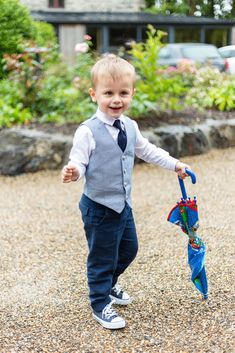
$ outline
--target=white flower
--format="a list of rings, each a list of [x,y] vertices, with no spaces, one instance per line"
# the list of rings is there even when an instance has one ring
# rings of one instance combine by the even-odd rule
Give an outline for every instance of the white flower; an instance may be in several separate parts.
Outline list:
[[[88,51],[89,47],[87,43],[85,42],[81,42],[83,43],[77,43],[75,46],[75,52],[80,53],[86,53]]]

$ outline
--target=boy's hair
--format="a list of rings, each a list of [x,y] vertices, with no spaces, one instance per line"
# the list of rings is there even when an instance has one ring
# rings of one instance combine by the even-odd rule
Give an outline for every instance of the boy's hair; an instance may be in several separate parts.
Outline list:
[[[103,58],[97,61],[95,65],[93,67],[91,71],[91,75],[92,83],[93,87],[95,87],[99,80],[101,79],[108,78],[112,78],[114,81],[123,77],[129,76],[132,81],[133,81],[133,86],[134,84],[136,79],[136,75],[134,67],[127,61],[113,54],[108,54]]]

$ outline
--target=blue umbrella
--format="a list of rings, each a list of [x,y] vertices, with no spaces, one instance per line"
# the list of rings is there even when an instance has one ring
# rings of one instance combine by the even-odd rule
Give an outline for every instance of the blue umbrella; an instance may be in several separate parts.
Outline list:
[[[188,262],[192,273],[191,277],[192,281],[197,289],[202,293],[203,299],[208,299],[208,289],[207,278],[205,268],[205,255],[206,251],[205,246],[200,237],[196,233],[199,226],[198,211],[196,197],[192,200],[188,197],[186,191],[185,187],[184,182],[181,178],[178,178],[182,194],[181,200],[170,212],[167,219],[172,223],[180,226],[183,232],[187,234],[189,239],[188,246]],[[190,170],[186,168],[186,173],[190,176],[193,184],[197,183],[196,182],[196,177],[194,173]]]

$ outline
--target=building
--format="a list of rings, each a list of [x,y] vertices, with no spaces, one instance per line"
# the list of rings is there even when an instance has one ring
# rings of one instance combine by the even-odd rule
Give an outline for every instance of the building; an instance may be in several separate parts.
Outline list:
[[[207,18],[152,15],[140,11],[144,6],[145,0],[101,0],[97,1],[91,0],[20,0],[30,9],[32,17],[36,20],[49,22],[54,25],[59,39],[60,47],[61,51],[68,62],[73,62],[75,54],[74,51],[75,44],[83,41],[84,34],[88,34],[92,36],[95,49],[101,52],[117,52],[120,47],[130,40],[141,41],[145,39],[146,35],[146,28],[148,24],[152,24],[157,28],[163,30],[168,33],[168,41],[172,43],[175,42],[198,42],[215,44],[217,47],[231,44],[235,44],[235,20],[219,20]]]

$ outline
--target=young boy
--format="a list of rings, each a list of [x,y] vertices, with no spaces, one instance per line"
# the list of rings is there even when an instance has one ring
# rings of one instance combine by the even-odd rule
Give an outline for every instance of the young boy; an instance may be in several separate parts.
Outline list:
[[[128,305],[131,299],[117,282],[119,277],[131,263],[137,254],[138,245],[135,225],[132,213],[131,202],[131,179],[135,155],[144,160],[170,170],[176,171],[181,178],[186,178],[185,169],[186,165],[175,159],[162,149],[158,148],[141,135],[137,123],[123,114],[128,108],[134,95],[135,73],[134,67],[125,60],[113,55],[109,55],[98,61],[92,69],[92,87],[89,91],[92,100],[97,103],[98,109],[95,115],[81,124],[75,134],[69,162],[62,170],[62,181],[66,183],[78,180],[85,175],[84,191],[79,204],[89,249],[87,264],[87,271],[89,290],[89,295],[94,318],[104,327],[110,329],[117,329],[125,327],[125,320],[114,311],[112,304]]]

